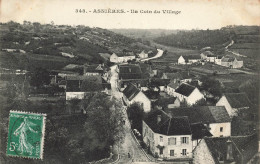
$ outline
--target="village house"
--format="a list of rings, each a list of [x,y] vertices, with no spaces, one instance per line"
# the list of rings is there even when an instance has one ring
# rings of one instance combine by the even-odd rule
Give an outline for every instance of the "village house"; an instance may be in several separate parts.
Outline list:
[[[197,102],[202,99],[204,99],[204,95],[200,92],[198,88],[193,86],[186,83],[182,83],[179,87],[177,87],[173,93],[173,97],[174,96],[179,98],[181,102],[186,102],[189,106],[193,105]]]
[[[246,109],[249,109],[251,105],[252,105],[250,101],[245,93],[225,93],[219,100],[216,104],[216,106],[225,106],[230,117],[232,118],[232,117],[237,115],[239,111]]]
[[[211,51],[206,51],[200,54],[202,60],[204,60],[208,62],[215,63],[216,57]]]
[[[153,87],[158,87],[162,92],[166,90],[167,86],[170,82],[170,79],[165,79],[153,78],[151,79],[150,80],[150,86]]]
[[[178,64],[188,64],[197,63],[201,61],[201,57],[198,55],[187,55],[185,56],[181,55],[178,59]]]
[[[235,57],[223,57],[221,60],[221,65],[225,67],[234,68],[239,68],[243,67],[243,61],[241,60],[237,60],[237,58]]]
[[[90,78],[90,77],[95,79],[96,83],[99,83],[102,87],[101,93],[102,92],[104,92],[109,95],[111,94],[111,84],[106,82],[100,75],[93,75],[91,76],[82,76],[66,77],[66,100],[77,99],[84,99],[87,92],[83,91],[82,90],[82,84],[85,79]]]
[[[175,117],[187,116],[191,124],[200,123],[202,123],[208,129],[211,134],[215,137],[231,136],[231,119],[228,114],[225,107],[223,106],[198,106],[196,107],[175,108],[170,109],[166,109],[165,111],[172,116]]]
[[[181,84],[179,82],[175,82],[174,81],[170,82],[167,86],[167,89],[166,90],[167,94],[173,96],[176,88]]]
[[[94,65],[85,65],[84,68],[84,75],[87,76],[91,76],[102,75],[104,72],[104,68],[101,64],[98,64]]]
[[[135,86],[133,84],[129,84],[123,91],[123,99],[124,101],[128,106],[136,102],[141,104],[144,110],[145,113],[150,112],[151,108],[151,100],[141,91]]]
[[[130,60],[136,59],[135,58],[135,56],[134,55],[128,56],[119,56],[121,57],[117,56],[114,52],[110,57],[110,62],[117,63],[124,63]]]
[[[179,99],[176,97],[166,97],[160,96],[157,102],[158,107],[161,108],[166,108],[164,107],[171,108],[175,108],[180,107],[180,103],[181,103]]]
[[[193,153],[193,162],[196,163],[210,164],[223,163],[239,163],[244,164],[249,162],[254,156],[258,151],[258,141],[257,134],[252,134],[254,135],[244,136],[239,136],[223,137],[219,138],[211,137],[205,137],[198,145],[195,149]]]
[[[189,82],[193,81],[192,80],[195,76],[188,71],[180,71],[182,72],[168,73],[163,73],[162,77],[160,78],[165,79],[170,79],[170,81],[174,81],[176,84],[176,82],[180,83],[187,82],[185,83]]]
[[[215,60],[215,64],[220,65],[221,65],[221,61],[223,57],[224,56],[220,56],[218,55]]]
[[[147,53],[143,50],[139,55],[138,53],[138,57],[142,59],[144,58],[148,58],[148,53]]]
[[[190,126],[189,121],[187,117],[171,117],[162,110],[156,110],[150,113],[149,113],[147,117],[143,120],[142,134],[144,143],[146,144],[148,148],[151,152],[153,156],[161,158],[167,160],[173,160],[175,159],[181,161],[192,161],[192,132]]]

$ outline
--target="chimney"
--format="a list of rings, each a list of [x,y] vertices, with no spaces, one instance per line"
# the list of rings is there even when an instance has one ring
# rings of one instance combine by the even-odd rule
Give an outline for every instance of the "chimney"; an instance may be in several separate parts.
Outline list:
[[[227,161],[233,161],[234,160],[233,153],[232,142],[229,138],[226,145],[227,145],[227,156],[226,157]]]
[[[157,115],[157,124],[161,122],[161,115]]]

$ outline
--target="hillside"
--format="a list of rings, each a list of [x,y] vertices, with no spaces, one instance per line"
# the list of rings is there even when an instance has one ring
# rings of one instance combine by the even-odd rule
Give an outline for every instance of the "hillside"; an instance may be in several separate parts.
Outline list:
[[[99,63],[105,62],[99,53],[108,53],[110,54],[115,53],[121,55],[134,54],[140,53],[143,50],[155,50],[155,49],[147,45],[140,43],[133,39],[110,31],[105,29],[97,28],[92,28],[84,26],[76,26],[60,25],[33,23],[25,21],[23,24],[13,22],[9,22],[5,24],[1,23],[0,26],[0,66],[4,68],[29,69],[33,69],[35,67],[43,67],[49,69],[59,69],[68,64]]]

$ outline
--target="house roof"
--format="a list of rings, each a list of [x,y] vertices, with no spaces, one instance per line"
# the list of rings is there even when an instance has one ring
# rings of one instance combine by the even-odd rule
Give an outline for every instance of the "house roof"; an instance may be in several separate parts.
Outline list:
[[[219,163],[218,157],[219,157],[220,153],[224,159],[224,161],[226,161],[227,151],[227,143],[230,142],[234,148],[233,147],[233,152],[234,162],[239,162],[246,163],[257,153],[258,149],[258,144],[257,135],[255,134],[252,135],[248,136],[242,136],[222,137],[205,137],[204,139],[207,146],[215,162],[215,163]],[[241,156],[243,156],[244,161],[241,161]]]
[[[98,54],[106,60],[109,60],[111,55],[108,53],[100,53]]]
[[[215,55],[210,51],[206,51],[202,53],[208,57],[215,57]]]
[[[66,92],[79,92],[80,90],[80,85],[82,84],[82,80],[67,80],[66,87]]]
[[[197,106],[199,107],[180,108],[167,109],[167,111],[165,111],[173,116],[187,116],[189,119],[190,123],[200,123],[200,122],[204,124],[213,123],[219,123],[230,122],[231,120],[224,106]]]
[[[141,79],[142,75],[142,73],[141,69],[139,65],[129,64],[125,65],[119,65],[119,79]]]
[[[103,70],[102,66],[99,64],[95,65],[93,65],[85,66],[84,70],[85,68],[85,72],[102,72]]]
[[[173,82],[170,82],[167,86],[172,88],[175,89],[180,85],[178,82],[177,82],[171,81]]]
[[[206,137],[210,137],[213,136],[208,130],[202,123],[194,123],[189,126],[191,126],[192,136],[192,140],[201,139],[205,137],[206,135]]]
[[[249,107],[251,106],[251,102],[250,101],[245,93],[225,93],[224,95],[227,99],[232,108],[236,108]]]
[[[224,57],[219,55],[218,54],[217,59],[222,59]]]
[[[185,83],[183,83],[174,91],[176,92],[187,97],[190,96],[190,94],[197,88],[193,86]]]
[[[201,59],[200,55],[182,55],[185,60],[192,60],[197,59]]]
[[[78,81],[79,80],[83,80],[87,78],[86,76],[82,76],[78,75],[80,76],[68,76],[67,75],[66,80],[74,80]]]
[[[130,83],[123,91],[123,93],[130,102],[140,91],[139,89],[134,86],[134,85]]]
[[[191,135],[191,130],[188,118],[186,117],[171,117],[163,111],[161,110],[155,110],[148,114],[148,115],[144,120],[144,121],[153,131],[153,132],[165,135]],[[158,114],[161,118],[161,122],[157,122]]]
[[[150,84],[151,82],[151,86],[165,86],[169,84],[170,83],[170,79],[166,79],[152,78]]]

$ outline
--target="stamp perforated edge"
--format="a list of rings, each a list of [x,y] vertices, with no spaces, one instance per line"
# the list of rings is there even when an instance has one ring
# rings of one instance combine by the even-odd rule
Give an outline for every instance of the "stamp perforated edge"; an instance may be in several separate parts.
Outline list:
[[[8,139],[9,139],[7,136],[6,151],[6,155],[12,157],[16,157],[28,159],[32,159],[43,160],[44,149],[45,133],[45,126],[47,114],[43,113],[38,113],[26,111],[24,111],[10,110],[9,113],[8,129],[9,131],[10,126],[10,116],[11,112],[24,114],[28,114],[39,115],[43,116],[43,123],[42,136],[41,149],[41,153],[40,158],[26,157],[25,156],[11,155],[7,154],[8,148]]]

